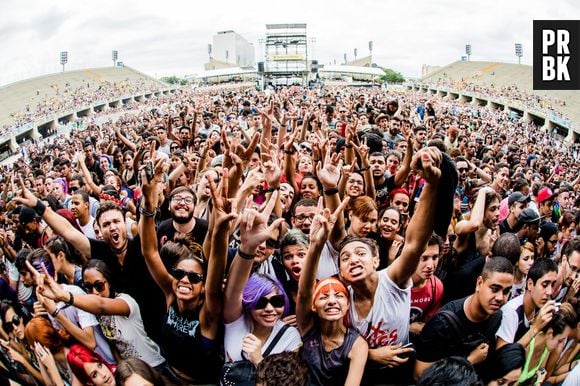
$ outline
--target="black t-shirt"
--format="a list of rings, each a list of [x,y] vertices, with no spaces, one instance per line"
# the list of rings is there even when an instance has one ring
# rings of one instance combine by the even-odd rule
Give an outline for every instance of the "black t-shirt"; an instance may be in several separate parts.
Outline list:
[[[379,213],[384,208],[388,207],[389,203],[389,192],[396,188],[394,176],[389,176],[391,177],[386,178],[384,183],[375,185],[375,193],[376,197],[375,201],[376,201]]]
[[[147,267],[144,257],[141,252],[140,237],[138,236],[133,239],[128,241],[128,245],[126,255],[122,265],[118,260],[117,256],[105,242],[99,240],[89,239],[91,250],[91,258],[103,260],[107,265],[111,271],[116,291],[126,293],[133,297],[139,305],[141,314],[145,328],[150,337],[156,339],[159,335],[161,321],[166,308],[164,295],[152,277]]]
[[[495,346],[496,333],[501,323],[502,315],[501,309],[483,322],[476,323],[469,320],[466,315],[463,308],[465,302],[467,298],[463,298],[451,302],[442,307],[440,311],[432,318],[427,322],[423,330],[416,343],[417,353],[417,359],[424,362],[434,362],[440,359],[452,356],[461,356],[467,358],[473,348],[463,342],[477,342],[479,338],[489,344],[488,358],[492,357]],[[446,316],[441,315],[441,310],[447,310],[451,311],[456,315],[460,325],[460,329],[455,328]],[[484,363],[475,367],[480,375],[485,361]]]
[[[485,256],[479,256],[479,257],[462,265],[455,270],[447,273],[444,280],[444,303],[447,302],[465,297],[474,292],[477,278],[482,272],[485,264]]]
[[[208,228],[208,221],[195,217],[195,224],[192,230],[188,234],[191,239],[194,243],[196,248],[199,248],[199,256],[202,256],[203,244]],[[172,241],[174,238],[177,232],[173,224],[173,220],[171,218],[161,222],[157,229],[157,234],[159,249],[168,241]],[[165,267],[173,267],[176,261],[164,261]]]

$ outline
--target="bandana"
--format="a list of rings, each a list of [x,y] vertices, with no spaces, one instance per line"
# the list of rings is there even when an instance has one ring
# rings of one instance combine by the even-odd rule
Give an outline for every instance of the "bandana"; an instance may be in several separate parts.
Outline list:
[[[324,279],[320,281],[315,285],[314,289],[313,300],[313,304],[320,295],[328,293],[331,290],[342,293],[349,299],[349,294],[346,288],[342,282],[335,278],[330,278]]]

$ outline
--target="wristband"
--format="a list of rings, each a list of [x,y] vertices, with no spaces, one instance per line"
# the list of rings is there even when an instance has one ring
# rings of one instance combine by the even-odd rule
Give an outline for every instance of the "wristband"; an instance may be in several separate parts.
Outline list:
[[[154,209],[153,212],[150,212],[145,209],[144,206],[140,206],[139,211],[144,217],[153,217],[156,215],[157,209]]]
[[[264,190],[264,193],[272,193],[277,190],[280,190],[280,187],[269,187],[269,188]]]
[[[40,200],[38,199],[36,204],[32,209],[35,211],[38,216],[42,217],[46,209],[46,205]]]
[[[69,304],[65,304],[61,303],[56,308],[51,314],[52,317],[54,318],[64,309],[70,306]]]
[[[69,291],[68,294],[69,292],[70,297],[68,301],[65,301],[66,304],[70,306],[71,305],[73,305],[74,301],[74,297],[73,293]]]
[[[295,151],[292,151],[284,150],[284,153],[290,155],[296,154],[295,153]]]
[[[345,147],[351,149],[349,148],[353,148],[353,145],[351,144],[346,144]]]
[[[237,253],[242,259],[247,260],[254,260],[254,259],[256,256],[256,254],[247,254],[241,251],[241,248],[238,248]]]
[[[338,188],[331,188],[323,191],[324,195],[330,196],[339,193]]]
[[[358,169],[358,172],[362,172],[366,171],[370,169],[370,166],[365,167],[367,168],[362,168]]]

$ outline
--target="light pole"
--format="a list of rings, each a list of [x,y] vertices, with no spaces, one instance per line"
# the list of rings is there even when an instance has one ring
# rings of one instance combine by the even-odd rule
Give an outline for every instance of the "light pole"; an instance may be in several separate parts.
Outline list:
[[[472,53],[472,48],[471,44],[466,44],[465,49],[465,50],[467,57],[468,61],[470,61],[470,57]]]
[[[68,52],[66,51],[62,51],[60,54],[60,64],[61,64],[63,68],[63,73],[65,70],[65,64],[67,64],[68,60]]]
[[[356,49],[358,48],[354,48],[354,59],[356,62],[358,50]]]
[[[118,57],[118,51],[113,49],[112,54],[113,67],[115,67]]]
[[[518,64],[521,64],[521,58],[523,55],[523,47],[521,43],[515,43],[515,54],[518,58]]]

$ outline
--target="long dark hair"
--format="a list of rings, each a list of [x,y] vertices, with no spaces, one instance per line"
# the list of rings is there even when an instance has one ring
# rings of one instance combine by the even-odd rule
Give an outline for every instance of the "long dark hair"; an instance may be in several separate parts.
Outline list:
[[[113,298],[117,295],[116,286],[116,282],[114,281],[112,273],[108,266],[104,261],[97,259],[90,259],[87,263],[83,268],[83,277],[85,272],[89,269],[94,269],[101,273],[108,282],[110,287],[110,292],[108,297]]]

